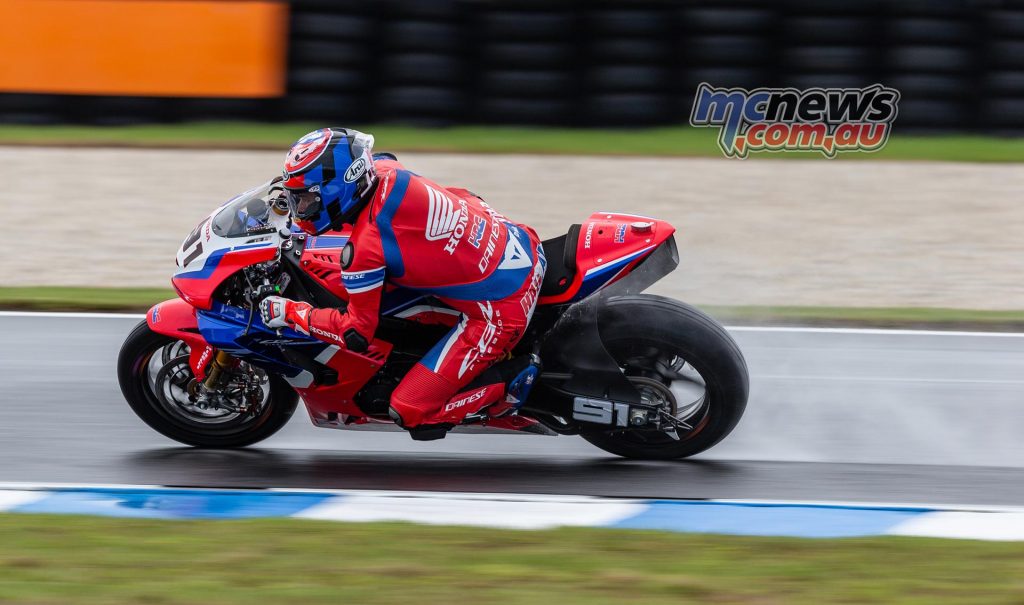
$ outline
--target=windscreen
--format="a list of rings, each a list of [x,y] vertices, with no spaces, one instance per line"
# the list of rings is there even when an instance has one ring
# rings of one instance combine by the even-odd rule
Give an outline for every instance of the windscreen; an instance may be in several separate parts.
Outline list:
[[[229,238],[246,236],[252,233],[269,227],[268,220],[269,202],[281,194],[282,190],[279,181],[270,181],[239,196],[229,202],[218,212],[213,221],[212,230],[216,235]]]

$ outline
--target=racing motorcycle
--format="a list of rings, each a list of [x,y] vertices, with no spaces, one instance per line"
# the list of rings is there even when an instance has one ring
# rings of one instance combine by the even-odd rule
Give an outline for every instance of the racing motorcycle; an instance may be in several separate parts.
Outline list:
[[[459,314],[425,292],[386,285],[378,330],[369,349],[358,354],[290,329],[275,330],[263,324],[257,304],[268,295],[281,295],[322,307],[345,308],[347,297],[340,278],[342,251],[349,238],[348,229],[310,238],[291,226],[279,181],[271,181],[236,197],[216,210],[188,235],[177,254],[173,285],[179,297],[155,305],[127,338],[118,357],[118,378],[123,394],[134,412],[153,429],[178,442],[201,447],[242,447],[269,438],[289,420],[301,396],[314,426],[358,430],[400,430],[387,414],[391,393],[407,371],[459,321]],[[691,456],[712,447],[729,434],[743,415],[749,391],[747,365],[736,343],[718,322],[690,305],[641,292],[676,268],[679,262],[673,226],[662,220],[615,212],[599,212],[542,245],[548,264],[532,320],[512,356],[535,355],[543,366],[524,401],[515,401],[515,413],[494,418],[485,413],[470,414],[455,431],[518,432],[549,435],[577,435],[607,452],[631,458],[670,459]]]

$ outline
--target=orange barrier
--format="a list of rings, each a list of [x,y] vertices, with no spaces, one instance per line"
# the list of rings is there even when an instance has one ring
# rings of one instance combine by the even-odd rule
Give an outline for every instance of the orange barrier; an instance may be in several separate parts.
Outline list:
[[[4,26],[0,41],[0,91],[73,94],[163,96],[244,97],[271,97],[284,95],[288,5],[271,0],[1,0],[0,21]]]

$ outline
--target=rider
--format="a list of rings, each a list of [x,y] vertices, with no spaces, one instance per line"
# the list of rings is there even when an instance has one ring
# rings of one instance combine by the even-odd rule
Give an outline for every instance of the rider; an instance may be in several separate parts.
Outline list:
[[[349,129],[325,128],[306,134],[289,150],[284,163],[284,185],[293,221],[312,236],[352,224],[351,236],[342,253],[342,282],[349,296],[345,312],[330,308],[317,309],[308,304],[275,296],[264,299],[259,308],[268,327],[290,327],[354,352],[365,352],[372,343],[378,323],[382,293],[387,285],[403,286],[435,297],[461,314],[459,322],[405,376],[392,394],[389,415],[416,439],[438,439],[467,416],[488,406],[489,414],[507,413],[522,395],[508,391],[528,387],[538,368],[529,355],[520,363],[512,363],[514,380],[508,381],[509,372],[480,374],[507,356],[523,335],[535,307],[545,268],[544,254],[533,228],[509,221],[468,190],[443,186],[409,171],[390,154],[372,155],[373,136]]]

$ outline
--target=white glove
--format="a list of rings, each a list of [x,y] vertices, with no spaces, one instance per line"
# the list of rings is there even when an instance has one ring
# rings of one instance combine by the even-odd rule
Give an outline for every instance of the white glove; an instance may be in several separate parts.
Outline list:
[[[290,327],[309,335],[309,322],[312,306],[307,303],[294,301],[280,296],[269,296],[261,301],[259,306],[262,319],[265,325],[271,328],[281,328]]]

